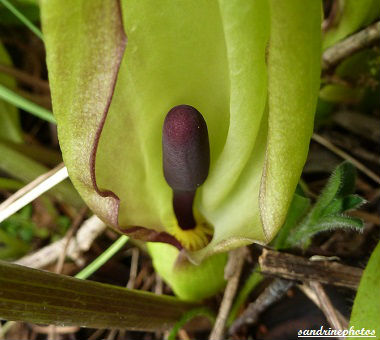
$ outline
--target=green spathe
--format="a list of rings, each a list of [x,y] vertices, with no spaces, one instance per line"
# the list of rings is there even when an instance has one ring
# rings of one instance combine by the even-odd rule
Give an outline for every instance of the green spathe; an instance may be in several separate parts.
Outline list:
[[[196,262],[216,252],[221,252],[253,242],[267,243],[274,237],[284,220],[307,155],[319,85],[321,40],[320,23],[320,2],[297,0],[280,2],[273,0],[168,1],[59,1],[43,0],[41,9],[54,111],[58,124],[59,137],[64,159],[73,183],[91,208],[107,223],[128,232],[128,228],[136,226],[173,235],[177,224],[172,205],[172,191],[163,177],[161,142],[162,126],[166,113],[174,106],[184,104],[194,106],[205,118],[209,133],[211,159],[209,177],[197,191],[194,209],[201,214],[214,229],[213,240],[204,248],[189,254]]]
[[[181,300],[192,301],[200,301],[211,296],[220,291],[224,288],[226,282],[224,278],[224,270],[227,260],[228,254],[224,253],[213,255],[204,260],[200,265],[194,265],[185,259],[177,260],[179,252],[174,246],[162,243],[155,243],[149,242],[147,244],[149,252],[152,258],[155,269],[166,282],[169,283],[174,292]]]

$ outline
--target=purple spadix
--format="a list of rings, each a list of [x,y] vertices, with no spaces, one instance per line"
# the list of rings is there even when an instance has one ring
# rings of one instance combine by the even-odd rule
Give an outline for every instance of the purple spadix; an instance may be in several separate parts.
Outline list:
[[[193,107],[186,105],[180,105],[171,109],[166,116],[163,127],[162,148],[163,146],[163,168],[166,181],[173,190],[173,206],[179,225],[182,229],[191,229],[195,227],[196,223],[193,216],[192,207],[196,190],[206,179],[209,171],[210,157],[209,143],[207,125],[202,115]]]

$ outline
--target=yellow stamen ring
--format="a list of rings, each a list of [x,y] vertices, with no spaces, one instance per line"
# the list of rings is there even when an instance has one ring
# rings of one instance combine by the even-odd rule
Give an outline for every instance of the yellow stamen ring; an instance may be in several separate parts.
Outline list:
[[[213,234],[213,229],[204,219],[197,215],[195,218],[197,222],[195,228],[186,230],[181,229],[176,220],[172,222],[174,222],[172,225],[172,234],[181,244],[185,249],[191,251],[195,251],[200,249],[204,247],[209,243],[212,238]]]

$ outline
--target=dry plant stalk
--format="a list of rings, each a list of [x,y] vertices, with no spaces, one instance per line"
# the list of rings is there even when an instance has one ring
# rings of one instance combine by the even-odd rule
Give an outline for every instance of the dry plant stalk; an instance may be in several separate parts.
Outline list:
[[[264,249],[261,256],[259,258],[259,262],[262,273],[280,277],[291,280],[308,281],[316,281],[325,284],[330,284],[336,286],[344,287],[356,290],[363,272],[360,268],[344,265],[336,262],[324,261],[312,261],[296,255]]]

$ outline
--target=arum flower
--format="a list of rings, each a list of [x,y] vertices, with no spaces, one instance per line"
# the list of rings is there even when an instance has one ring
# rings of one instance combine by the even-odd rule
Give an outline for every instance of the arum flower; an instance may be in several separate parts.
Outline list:
[[[279,1],[273,0],[163,1],[42,0],[42,18],[54,112],[58,123],[58,134],[64,160],[74,185],[92,210],[108,224],[121,232],[140,239],[170,243],[186,251],[195,262],[209,255],[254,242],[267,243],[273,238],[283,222],[307,155],[319,85],[320,61],[320,2],[299,0]],[[200,136],[189,135],[184,146],[178,147],[175,140],[168,140],[177,123],[171,124],[168,112],[178,111],[178,107],[190,109],[196,119],[195,126],[185,121],[183,129],[200,128]],[[175,181],[194,173],[196,180],[187,187]],[[194,162],[180,162],[187,157],[197,158]]]

